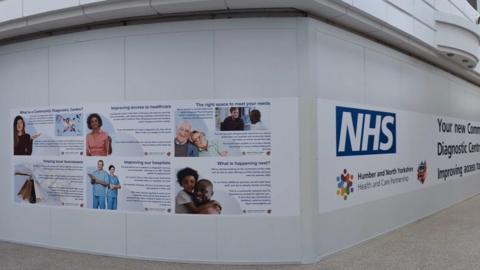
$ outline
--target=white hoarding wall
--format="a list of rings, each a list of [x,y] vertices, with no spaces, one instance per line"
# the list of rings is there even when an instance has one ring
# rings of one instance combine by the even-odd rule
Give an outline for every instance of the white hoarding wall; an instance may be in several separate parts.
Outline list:
[[[318,135],[318,170],[319,192],[319,212],[323,213],[391,196],[397,194],[416,190],[448,181],[455,181],[477,173],[480,168],[480,123],[471,121],[421,113],[351,104],[329,100],[319,99],[317,103]]]
[[[12,110],[11,118],[13,125],[13,200],[17,203],[24,204],[140,212],[150,212],[170,214],[181,213],[294,216],[299,215],[298,148],[298,103],[296,98],[278,98],[272,99],[214,100],[196,100],[109,104],[86,104],[75,106],[58,106],[35,108],[23,108]]]

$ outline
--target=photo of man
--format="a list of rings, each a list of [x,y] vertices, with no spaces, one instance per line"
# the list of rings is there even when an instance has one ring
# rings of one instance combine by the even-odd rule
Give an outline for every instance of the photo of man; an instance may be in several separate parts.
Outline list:
[[[238,107],[232,107],[228,110],[230,111],[230,115],[224,119],[225,120],[221,123],[220,130],[223,131],[243,131],[244,129],[244,122],[243,120],[240,116],[240,111]]]
[[[250,130],[267,130],[266,126],[265,125],[261,120],[261,113],[259,110],[255,109],[254,109],[249,112],[250,126]]]
[[[174,138],[175,148],[175,157],[198,157],[198,149],[189,141],[192,131],[192,126],[189,122],[183,121],[177,126],[175,140]]]
[[[91,181],[93,196],[93,200],[92,209],[106,209],[106,190],[109,185],[109,175],[104,169],[104,164],[103,160],[98,160],[97,165],[97,169],[88,175],[90,177]]]

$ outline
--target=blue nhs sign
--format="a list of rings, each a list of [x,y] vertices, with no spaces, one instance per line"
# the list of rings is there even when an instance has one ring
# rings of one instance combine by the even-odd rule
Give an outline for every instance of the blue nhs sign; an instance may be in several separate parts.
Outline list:
[[[387,112],[360,109],[336,106],[336,156],[343,156],[366,155],[396,153],[396,114]]]

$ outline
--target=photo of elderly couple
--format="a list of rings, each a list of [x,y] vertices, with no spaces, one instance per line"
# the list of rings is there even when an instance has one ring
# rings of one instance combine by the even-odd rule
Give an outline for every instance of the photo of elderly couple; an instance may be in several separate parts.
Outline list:
[[[184,120],[177,125],[175,139],[174,138],[175,150],[175,157],[198,157],[219,156],[223,157],[228,155],[230,153],[228,151],[218,139],[207,139],[205,132],[199,129],[193,130],[192,125],[189,121]]]

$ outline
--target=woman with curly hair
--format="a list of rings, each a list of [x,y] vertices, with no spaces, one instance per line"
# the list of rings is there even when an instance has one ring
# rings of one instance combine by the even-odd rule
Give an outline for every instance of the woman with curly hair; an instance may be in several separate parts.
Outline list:
[[[100,115],[96,113],[93,113],[88,116],[87,121],[88,129],[92,130],[86,137],[86,156],[106,156],[112,154],[111,147],[111,139],[109,135],[101,129],[103,123]]]

